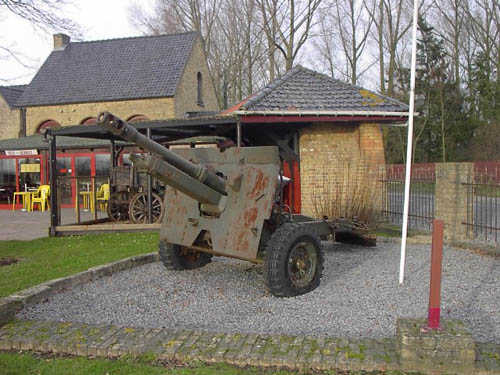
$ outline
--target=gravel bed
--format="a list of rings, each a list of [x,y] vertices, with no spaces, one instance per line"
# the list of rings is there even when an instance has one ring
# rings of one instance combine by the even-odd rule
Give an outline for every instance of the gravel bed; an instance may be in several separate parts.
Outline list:
[[[161,327],[210,331],[345,337],[394,337],[396,317],[427,317],[430,252],[430,245],[409,245],[407,249],[406,279],[402,287],[398,283],[399,261],[399,244],[382,242],[375,248],[365,248],[351,245],[325,244],[325,268],[320,287],[308,294],[288,299],[275,298],[265,290],[262,274],[262,266],[219,257],[204,268],[192,271],[169,272],[158,262],[115,274],[56,295],[47,302],[26,308],[19,314],[19,318],[83,322],[91,324],[112,324],[135,327]],[[477,341],[500,343],[500,261],[453,248],[444,248],[442,294],[442,317],[462,319],[471,330]]]

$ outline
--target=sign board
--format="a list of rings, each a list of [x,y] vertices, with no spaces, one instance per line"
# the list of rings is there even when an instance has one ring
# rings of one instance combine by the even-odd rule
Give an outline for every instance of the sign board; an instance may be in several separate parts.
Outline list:
[[[20,164],[20,172],[23,173],[40,173],[40,164]]]
[[[33,149],[29,150],[5,150],[5,155],[10,156],[25,156],[38,155],[38,153],[36,149]]]

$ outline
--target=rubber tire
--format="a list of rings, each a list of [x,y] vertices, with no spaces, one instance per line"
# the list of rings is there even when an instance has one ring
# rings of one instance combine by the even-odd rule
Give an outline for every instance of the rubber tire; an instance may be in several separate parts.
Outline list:
[[[292,223],[286,223],[281,226],[272,236],[266,248],[264,266],[264,280],[269,291],[276,297],[292,297],[307,293],[315,289],[319,286],[323,270],[324,256],[319,236],[303,225]],[[294,286],[288,274],[288,258],[291,251],[297,242],[305,240],[311,242],[315,247],[317,254],[317,264],[316,273],[311,281],[308,285],[301,287]]]
[[[212,254],[202,252],[198,252],[200,256],[194,261],[188,261],[181,253],[181,245],[174,244],[161,241],[159,243],[159,253],[160,259],[165,268],[173,271],[190,270],[202,267],[211,262]]]

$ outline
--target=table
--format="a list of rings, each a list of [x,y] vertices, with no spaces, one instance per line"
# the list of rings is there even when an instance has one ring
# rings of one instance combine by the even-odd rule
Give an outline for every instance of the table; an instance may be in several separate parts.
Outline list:
[[[94,204],[94,195],[92,191],[84,191],[80,192],[80,194],[82,197],[83,209],[88,211],[90,207],[90,211],[93,213],[95,209]]]
[[[25,192],[14,192],[12,208],[13,212],[15,208],[16,196],[20,196],[22,200],[23,207],[22,210],[27,211],[31,211],[31,197],[33,193],[34,192],[27,191]]]

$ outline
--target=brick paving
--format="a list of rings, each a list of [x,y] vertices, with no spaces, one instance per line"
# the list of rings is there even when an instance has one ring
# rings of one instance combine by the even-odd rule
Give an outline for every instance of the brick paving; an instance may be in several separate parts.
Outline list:
[[[50,224],[50,210],[42,212],[41,211],[25,212],[18,210],[13,211],[9,210],[0,210],[0,221],[2,224],[0,227],[0,240],[30,240],[48,236],[48,231]],[[72,208],[62,208],[62,225],[76,222],[75,210]],[[93,220],[94,214],[81,210],[81,221]],[[108,215],[106,213],[99,211],[98,215],[99,219]]]
[[[162,361],[180,363],[199,361],[210,363],[223,362],[239,366],[252,366],[284,368],[298,370],[326,370],[377,371],[400,370],[394,339],[363,339],[325,338],[214,333],[184,330],[175,331],[163,328],[137,328],[100,325],[91,325],[69,322],[29,321],[14,320],[0,328],[0,350],[29,350],[39,352],[110,358],[131,357],[151,361]],[[490,344],[477,344],[476,375],[500,374],[500,345]]]

